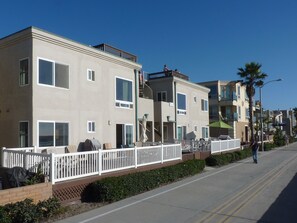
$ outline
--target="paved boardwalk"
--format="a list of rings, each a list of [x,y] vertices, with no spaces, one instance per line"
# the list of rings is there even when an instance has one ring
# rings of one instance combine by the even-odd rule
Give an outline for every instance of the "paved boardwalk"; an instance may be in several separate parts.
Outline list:
[[[297,216],[297,143],[271,151],[259,153],[259,164],[254,164],[250,158],[219,168],[209,168],[203,173],[176,183],[153,190],[82,214],[60,221],[64,223],[71,222],[92,223],[96,222],[105,223],[172,223],[217,222],[245,223],[256,222],[296,222]]]

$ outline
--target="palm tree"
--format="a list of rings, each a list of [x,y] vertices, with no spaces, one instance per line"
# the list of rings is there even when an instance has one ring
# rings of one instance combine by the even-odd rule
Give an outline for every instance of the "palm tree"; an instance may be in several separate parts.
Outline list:
[[[264,83],[263,81],[267,75],[261,71],[261,64],[254,62],[250,62],[252,63],[247,63],[244,68],[238,68],[238,73],[237,73],[241,78],[245,78],[244,79],[241,84],[246,86],[246,92],[248,97],[249,103],[249,124],[251,131],[251,140],[252,142],[255,138],[254,134],[253,119],[253,98],[255,94],[255,87],[261,87]]]

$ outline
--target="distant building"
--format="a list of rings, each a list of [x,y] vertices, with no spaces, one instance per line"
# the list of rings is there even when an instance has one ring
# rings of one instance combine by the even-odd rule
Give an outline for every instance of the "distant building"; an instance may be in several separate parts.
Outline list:
[[[210,128],[210,137],[217,137],[220,135],[228,135],[233,138],[239,138],[243,142],[248,142],[250,137],[249,124],[248,99],[246,95],[246,90],[245,86],[242,86],[240,82],[236,81],[228,81],[216,80],[218,81],[213,81],[197,83],[211,89],[210,90],[209,97],[209,115],[210,123],[221,120],[232,126],[232,129],[226,129]]]

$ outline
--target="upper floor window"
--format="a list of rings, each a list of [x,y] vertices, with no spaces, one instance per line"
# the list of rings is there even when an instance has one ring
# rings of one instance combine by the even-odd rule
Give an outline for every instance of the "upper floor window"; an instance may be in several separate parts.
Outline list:
[[[88,121],[87,125],[88,131],[88,133],[95,133],[95,122],[93,121]]]
[[[177,113],[180,114],[186,115],[186,95],[181,93],[177,93],[177,109],[178,107]]]
[[[237,97],[240,98],[241,92],[240,94],[241,87],[239,86],[237,86]]]
[[[118,78],[116,78],[116,106],[119,107],[129,108],[133,108],[132,89],[132,81],[124,79]]]
[[[165,91],[160,91],[162,92],[158,92],[157,95],[157,101],[162,101],[166,102],[167,100],[167,92]]]
[[[21,86],[28,85],[29,83],[29,59],[27,58],[25,59],[20,60],[20,68],[19,81],[19,85]]]
[[[241,119],[241,106],[238,106],[238,118]]]
[[[43,60],[45,59],[39,59],[39,64],[38,62],[39,67],[38,71],[39,73],[38,78],[39,84],[49,85],[52,86],[64,88],[69,88],[69,66],[67,65],[60,64],[53,61]]]
[[[87,69],[87,80],[91,81],[95,81],[95,71],[90,69]]]
[[[201,110],[204,111],[208,111],[208,100],[201,99]]]

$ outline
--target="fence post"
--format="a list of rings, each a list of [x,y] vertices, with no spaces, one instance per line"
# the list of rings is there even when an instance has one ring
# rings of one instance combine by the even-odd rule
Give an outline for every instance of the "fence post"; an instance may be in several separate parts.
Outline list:
[[[161,162],[163,165],[164,153],[163,142],[161,145]]]
[[[98,157],[97,155],[98,159],[98,163],[99,167],[98,174],[101,175],[102,171],[102,159],[103,161],[102,156],[102,152],[100,148],[98,151]]]
[[[52,184],[54,185],[55,183],[55,176],[54,178],[55,174],[55,167],[54,162],[55,158],[54,155],[56,154],[52,153],[50,155],[50,179]]]
[[[135,164],[135,168],[139,167],[138,166],[137,159],[137,147],[134,147],[134,156],[135,162],[134,160]]]
[[[23,154],[23,168],[26,169],[27,169],[27,161],[26,157],[27,159],[26,151],[24,151],[20,153]]]
[[[6,148],[5,147],[1,147],[0,150],[0,166],[3,167],[4,167],[4,151]]]

